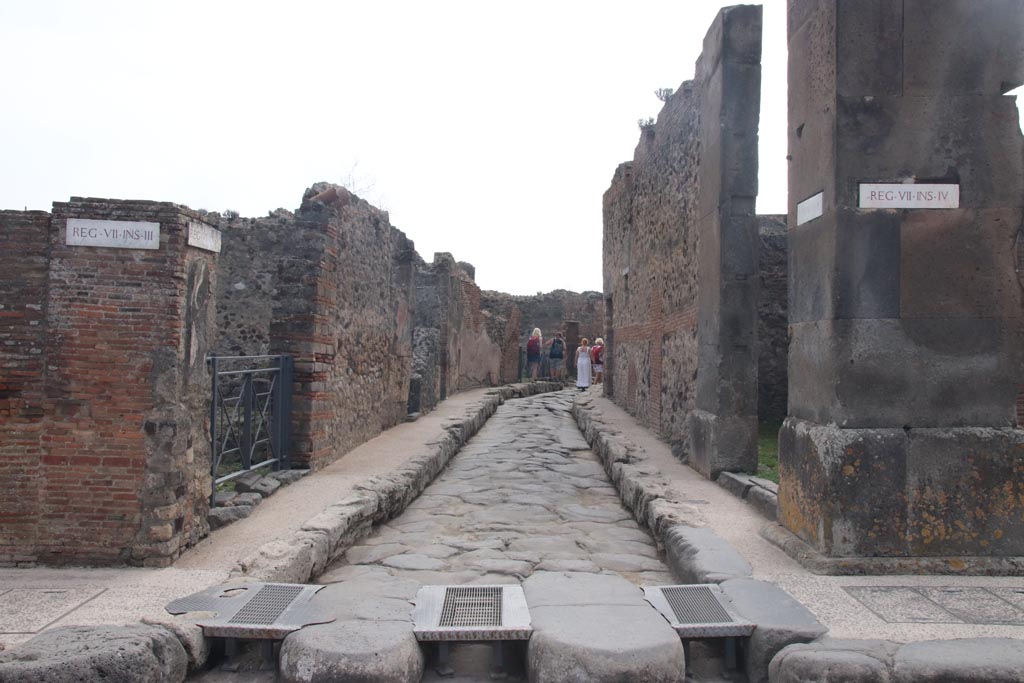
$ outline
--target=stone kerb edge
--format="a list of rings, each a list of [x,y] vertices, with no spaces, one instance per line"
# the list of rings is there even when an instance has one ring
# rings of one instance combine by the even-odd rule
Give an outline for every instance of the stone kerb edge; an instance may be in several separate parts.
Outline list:
[[[778,520],[778,485],[768,480],[743,473],[721,472],[716,480],[721,487],[743,500],[754,509],[771,521]]]
[[[571,410],[584,437],[600,460],[616,488],[623,503],[638,522],[650,530],[657,544],[665,550],[668,562],[678,576],[697,583],[719,583],[734,578],[747,578],[753,574],[749,563],[726,541],[707,528],[693,525],[694,511],[687,504],[671,499],[658,471],[644,465],[644,453],[624,436],[616,433],[602,421],[600,411],[593,407],[593,396],[577,396]]]
[[[839,640],[823,639],[813,643],[790,645],[778,652],[769,664],[769,676],[772,683],[796,683],[808,680],[821,680],[822,672],[829,672],[827,680],[834,681],[949,681],[1005,682],[1021,680],[1020,673],[1024,668],[1024,641],[1007,638],[970,638],[964,639],[923,641],[904,644],[882,640]]]
[[[228,583],[245,583],[255,581],[304,583],[321,571],[356,541],[370,531],[374,523],[390,519],[402,511],[433,479],[461,447],[505,401],[563,389],[561,383],[533,382],[503,386],[490,391],[484,399],[469,407],[464,416],[446,429],[444,435],[432,445],[430,452],[413,457],[405,467],[387,476],[375,477],[361,486],[359,491],[337,502],[305,522],[300,531],[287,541],[277,540],[265,544],[231,573]],[[136,650],[145,651],[155,632],[167,634],[162,640],[179,645],[181,666],[175,666],[173,672],[160,672],[153,681],[180,681],[205,665],[210,649],[201,629],[187,615],[169,616],[165,619],[153,619],[120,628],[132,637]],[[22,680],[22,673],[6,665],[16,666],[20,648],[31,648],[36,638],[52,639],[57,630],[44,632],[23,644],[3,651],[0,655],[0,683]],[[109,625],[69,627],[99,653],[109,638]],[[33,668],[48,680],[63,680],[55,673],[67,663],[48,650],[46,656],[33,655]],[[123,651],[109,649],[93,656],[92,665],[114,672],[123,664]]]

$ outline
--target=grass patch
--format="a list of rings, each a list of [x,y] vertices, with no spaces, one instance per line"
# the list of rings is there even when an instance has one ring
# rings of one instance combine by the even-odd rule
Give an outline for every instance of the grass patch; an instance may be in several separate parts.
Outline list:
[[[778,483],[778,433],[781,427],[781,422],[760,422],[759,426],[758,443],[758,476],[762,477],[771,481]]]

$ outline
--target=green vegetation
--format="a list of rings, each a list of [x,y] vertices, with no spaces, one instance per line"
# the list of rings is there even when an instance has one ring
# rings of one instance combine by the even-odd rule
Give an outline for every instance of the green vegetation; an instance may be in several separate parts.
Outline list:
[[[781,422],[763,422],[759,424],[758,447],[758,476],[778,483],[778,433],[781,427]]]

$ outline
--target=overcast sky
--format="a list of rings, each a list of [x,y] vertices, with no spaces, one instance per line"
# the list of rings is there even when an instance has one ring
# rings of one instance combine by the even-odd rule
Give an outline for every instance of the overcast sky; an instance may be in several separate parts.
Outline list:
[[[601,289],[602,196],[618,163],[631,159],[639,135],[637,119],[656,115],[661,105],[652,92],[691,78],[705,32],[723,3],[672,0],[623,2],[447,1],[282,2],[190,0],[170,2],[69,2],[0,0],[0,208],[44,209],[73,195],[170,201],[198,208],[260,216],[278,207],[295,210],[306,187],[319,180],[342,183],[390,213],[392,223],[412,238],[424,259],[441,250],[474,264],[481,287],[526,294],[557,289]],[[773,213],[786,210],[785,0],[766,0],[758,212]]]

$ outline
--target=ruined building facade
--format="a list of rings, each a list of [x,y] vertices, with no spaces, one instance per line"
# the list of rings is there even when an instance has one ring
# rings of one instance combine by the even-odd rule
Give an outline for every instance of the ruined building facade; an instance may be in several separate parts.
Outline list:
[[[405,235],[391,225],[386,214],[338,186],[318,184],[306,191],[298,211],[276,210],[263,219],[222,216],[163,202],[73,198],[46,211],[0,211],[0,482],[0,566],[49,563],[165,565],[207,533],[211,477],[209,356],[290,355],[294,360],[290,459],[293,466],[321,468],[385,429],[463,389],[500,385],[518,378],[521,317],[517,305],[486,311],[471,266],[442,253],[426,264]]]

